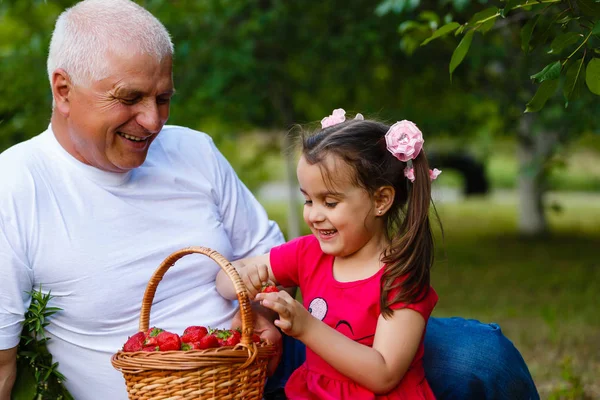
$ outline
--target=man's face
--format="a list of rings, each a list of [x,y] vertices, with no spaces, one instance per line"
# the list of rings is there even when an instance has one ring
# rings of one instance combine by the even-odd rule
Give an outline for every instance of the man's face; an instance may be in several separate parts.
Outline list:
[[[138,167],[144,162],[150,145],[167,121],[169,114],[170,99],[173,94],[172,61],[169,56],[159,62],[149,55],[118,53],[109,53],[106,58],[111,66],[109,77],[94,82],[88,87],[74,86],[69,95],[69,110],[67,118],[67,136],[64,145],[68,152],[82,162],[105,171],[124,172]]]

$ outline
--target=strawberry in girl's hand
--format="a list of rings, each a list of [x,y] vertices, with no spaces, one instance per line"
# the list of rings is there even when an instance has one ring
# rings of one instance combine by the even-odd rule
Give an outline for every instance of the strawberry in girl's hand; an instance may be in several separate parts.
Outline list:
[[[142,351],[143,346],[146,334],[143,332],[138,332],[132,336],[128,338],[127,342],[125,343],[123,347],[123,351],[128,352]]]
[[[181,339],[177,334],[166,331],[161,331],[156,337],[158,345],[160,351],[164,351],[181,350]]]
[[[270,293],[279,292],[279,289],[274,285],[270,283],[263,284],[263,285],[260,293]]]
[[[199,342],[201,338],[208,334],[208,329],[203,326],[188,326],[184,331],[181,337],[181,341],[187,343]]]

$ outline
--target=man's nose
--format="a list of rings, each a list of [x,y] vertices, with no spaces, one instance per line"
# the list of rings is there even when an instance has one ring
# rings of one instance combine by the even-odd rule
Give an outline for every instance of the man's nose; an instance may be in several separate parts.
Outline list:
[[[166,120],[166,118],[161,117],[161,111],[156,103],[153,99],[148,99],[142,106],[142,108],[138,114],[136,119],[139,125],[149,132],[154,134],[159,132],[162,128]]]

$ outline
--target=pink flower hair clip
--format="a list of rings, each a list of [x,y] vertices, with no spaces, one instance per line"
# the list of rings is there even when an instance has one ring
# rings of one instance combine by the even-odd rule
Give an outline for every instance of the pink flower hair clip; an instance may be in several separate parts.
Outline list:
[[[323,118],[321,122],[322,129],[324,129],[328,127],[336,125],[345,121],[345,110],[341,108],[338,108],[333,111],[331,115]]]
[[[333,111],[331,115],[322,119],[321,123],[322,129],[336,125],[345,121],[346,120],[345,113],[345,109],[339,108]],[[364,120],[364,116],[358,112],[354,119],[357,120]]]
[[[397,122],[391,126],[385,136],[387,148],[397,159],[403,162],[407,162],[416,158],[419,154],[422,148],[424,141],[422,133],[413,122],[407,120],[403,120]]]
[[[407,166],[404,170],[404,176],[412,182],[414,182],[415,178],[414,172],[414,168],[410,167]],[[431,181],[435,180],[442,172],[443,171],[436,168],[432,169],[434,170],[429,169],[429,176]]]
[[[404,176],[412,182],[415,180],[414,168],[412,166],[412,162],[420,153],[422,149],[424,141],[422,133],[419,129],[413,122],[407,120],[403,120],[397,122],[391,126],[385,136],[387,150],[399,160],[408,164],[404,171]],[[441,170],[436,168],[429,171],[430,180],[435,180],[441,174]]]

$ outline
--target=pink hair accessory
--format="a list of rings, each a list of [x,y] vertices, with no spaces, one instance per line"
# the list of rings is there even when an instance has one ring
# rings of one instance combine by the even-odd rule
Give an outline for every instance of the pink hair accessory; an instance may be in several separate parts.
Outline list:
[[[403,120],[397,122],[391,126],[385,136],[387,148],[399,161],[406,162],[416,158],[419,154],[422,148],[424,142],[422,133],[413,122],[407,120]]]
[[[326,117],[322,119],[321,123],[322,129],[324,129],[328,127],[333,126],[345,121],[345,110],[341,108],[338,108],[333,111],[331,115]]]
[[[435,167],[432,171],[430,168],[429,172],[430,180],[435,180],[442,172],[443,171],[436,168]]]
[[[410,180],[412,182],[414,182],[415,178],[414,172],[414,168],[412,168],[406,167],[404,170],[404,176]]]
[[[415,178],[414,172],[414,168],[413,168],[407,166],[404,170],[404,176],[412,182],[414,182]],[[432,169],[434,170],[429,169],[429,176],[431,181],[435,180],[442,172],[442,171],[436,168]]]

